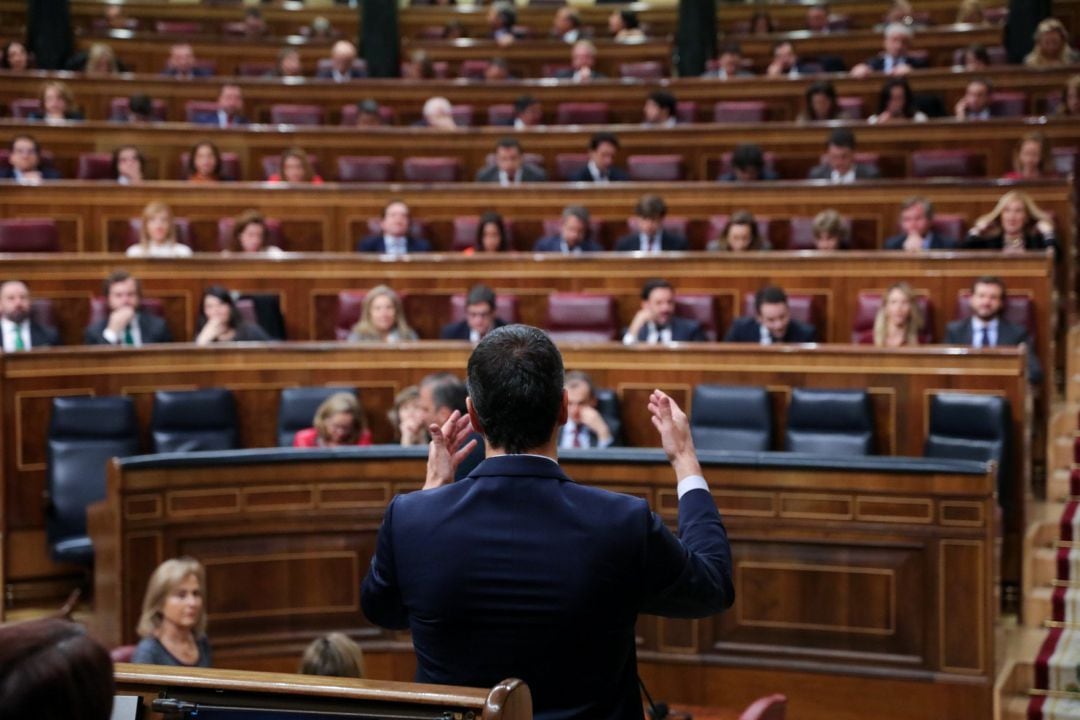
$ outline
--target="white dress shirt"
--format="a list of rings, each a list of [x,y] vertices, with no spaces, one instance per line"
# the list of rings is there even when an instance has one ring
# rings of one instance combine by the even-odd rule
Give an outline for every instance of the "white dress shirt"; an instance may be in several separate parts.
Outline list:
[[[973,316],[972,321],[972,344],[974,348],[989,347],[996,347],[998,344],[998,318],[987,321],[985,321]],[[983,345],[983,329],[986,328],[989,341],[989,345]]]
[[[31,344],[30,325],[29,320],[25,320],[20,323],[16,323],[8,319],[4,318],[0,320],[0,330],[3,336],[3,352],[15,352],[17,348],[16,334],[21,335],[23,341],[24,349],[28,350],[32,348]]]
[[[137,312],[133,317],[128,327],[130,330],[134,347],[140,347],[143,345],[139,321],[139,315]],[[107,327],[103,332],[103,336],[108,343],[114,345],[124,345],[124,333],[117,334]]]
[[[830,182],[833,184],[853,184],[856,180],[856,176],[855,167],[853,166],[847,172],[842,174],[835,170],[832,170],[830,176]]]
[[[759,323],[759,330],[760,336],[759,344],[764,345],[770,345],[776,342],[769,330],[765,325]]]
[[[645,325],[646,333],[646,338],[642,342],[646,344],[672,343],[672,331],[670,325],[660,328],[654,322],[650,321]],[[639,342],[638,336],[628,331],[623,337],[623,343],[627,345],[635,344]]]
[[[383,236],[385,250],[383,254],[396,255],[404,255],[408,254],[407,237],[398,237],[387,235]]]

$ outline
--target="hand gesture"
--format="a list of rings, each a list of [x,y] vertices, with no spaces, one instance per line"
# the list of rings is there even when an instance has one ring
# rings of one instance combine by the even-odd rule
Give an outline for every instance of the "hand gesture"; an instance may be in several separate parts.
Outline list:
[[[426,481],[422,489],[426,490],[437,488],[452,482],[456,468],[478,443],[474,438],[462,447],[461,444],[471,431],[471,423],[468,415],[463,416],[456,409],[441,427],[436,423],[432,423],[428,428],[432,439],[429,444],[429,450]]]
[[[641,330],[651,319],[651,314],[649,310],[642,308],[636,313],[629,326],[627,332],[636,341]]]
[[[1036,229],[1045,237],[1050,237],[1054,235],[1055,230],[1053,222],[1047,218],[1043,220],[1039,220],[1036,225]]]
[[[581,423],[585,425],[589,430],[595,434],[601,443],[606,443],[611,437],[611,433],[607,424],[597,409],[591,406],[586,405],[581,410]]]
[[[954,107],[954,112],[957,119],[965,119],[967,116],[967,103],[966,98],[961,98]]]
[[[919,252],[923,250],[923,238],[916,234],[912,233],[907,236],[903,244],[903,250],[910,252]]]
[[[106,327],[118,336],[122,335],[134,317],[135,313],[135,308],[128,306],[124,306],[111,311]]]
[[[701,475],[701,471],[690,431],[688,418],[675,401],[663,392],[657,389],[650,396],[648,406],[653,424],[660,434],[663,449],[674,469],[679,480],[691,475]]]

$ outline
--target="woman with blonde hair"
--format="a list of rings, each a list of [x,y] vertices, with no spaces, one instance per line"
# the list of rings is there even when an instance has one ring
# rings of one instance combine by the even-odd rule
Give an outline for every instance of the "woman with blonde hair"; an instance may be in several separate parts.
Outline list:
[[[153,201],[146,205],[143,211],[139,232],[140,242],[128,247],[126,253],[129,257],[155,257],[164,258],[187,257],[192,255],[191,248],[177,241],[177,230],[172,210],[165,202]]]
[[[30,114],[30,120],[84,120],[83,114],[77,110],[73,94],[68,85],[60,81],[51,81],[45,83],[42,87],[40,95],[41,110]]]
[[[1056,176],[1051,153],[1050,141],[1042,132],[1034,131],[1025,134],[1016,145],[1013,154],[1013,170],[1003,175],[1004,179],[1038,179]]]
[[[206,636],[205,591],[206,585],[204,567],[190,556],[164,561],[153,573],[148,583],[137,631],[142,639],[138,644],[132,658],[132,663],[180,666],[211,667],[211,646]]]
[[[364,664],[362,651],[358,644],[341,632],[332,632],[313,641],[305,650],[302,656],[298,672],[305,675],[353,678],[364,678]]]
[[[104,43],[93,43],[88,51],[86,63],[83,70],[89,76],[111,75],[119,72],[119,65],[115,53],[111,47]]]
[[[1051,17],[1041,21],[1037,27],[1034,36],[1034,47],[1024,59],[1023,64],[1027,67],[1052,67],[1072,64],[1080,61],[1080,54],[1070,46],[1068,32],[1065,26],[1060,20]]]
[[[332,395],[319,406],[314,417],[313,427],[301,430],[294,435],[293,447],[334,447],[364,445],[372,445],[372,435],[367,426],[366,416],[355,394],[351,392],[340,392]]]
[[[916,302],[916,297],[910,285],[905,282],[898,282],[888,288],[883,297],[881,305],[875,317],[873,328],[873,344],[879,347],[896,347],[919,344],[919,337],[924,321],[922,314]]]
[[[369,291],[365,296],[360,319],[352,329],[347,339],[352,342],[396,342],[418,340],[417,334],[407,323],[401,298],[393,289],[386,285],[379,285]]]
[[[1028,194],[1018,190],[1012,190],[1003,195],[991,212],[976,219],[963,244],[963,249],[991,249],[1009,252],[1021,252],[1027,250],[1043,250],[1047,248],[1056,248],[1056,242],[1054,224],[1049,214],[1039,208]]]

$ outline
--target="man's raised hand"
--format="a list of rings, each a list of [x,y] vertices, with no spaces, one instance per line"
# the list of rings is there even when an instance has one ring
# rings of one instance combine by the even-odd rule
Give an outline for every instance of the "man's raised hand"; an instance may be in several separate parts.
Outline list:
[[[469,417],[455,410],[441,427],[435,422],[428,427],[431,437],[424,490],[440,487],[453,481],[456,468],[473,449],[478,442],[474,438],[461,447],[462,442],[472,430]]]

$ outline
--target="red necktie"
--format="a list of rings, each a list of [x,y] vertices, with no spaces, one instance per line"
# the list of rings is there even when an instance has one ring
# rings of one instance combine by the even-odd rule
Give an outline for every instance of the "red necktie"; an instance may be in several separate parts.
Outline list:
[[[578,448],[582,447],[580,435],[581,427],[580,425],[575,424],[574,428],[573,437],[573,447]]]

